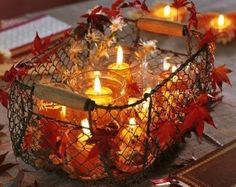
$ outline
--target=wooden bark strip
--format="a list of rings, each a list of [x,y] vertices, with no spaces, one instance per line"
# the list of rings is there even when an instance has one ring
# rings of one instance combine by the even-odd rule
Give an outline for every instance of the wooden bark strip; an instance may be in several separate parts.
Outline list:
[[[88,98],[84,97],[73,92],[68,90],[51,86],[47,85],[39,84],[35,84],[34,91],[34,95],[39,98],[48,101],[53,102],[66,106],[77,109],[83,110],[87,111],[85,110],[93,109],[94,105],[94,102]]]
[[[186,25],[180,23],[163,20],[161,20],[154,18],[146,17],[142,17],[144,18],[140,18],[137,22],[137,27],[141,30],[150,32],[158,34],[171,35],[169,36],[183,37],[185,33],[184,32]]]

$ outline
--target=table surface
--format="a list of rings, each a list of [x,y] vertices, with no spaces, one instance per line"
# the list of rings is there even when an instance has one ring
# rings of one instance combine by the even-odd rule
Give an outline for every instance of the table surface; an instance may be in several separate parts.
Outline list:
[[[236,101],[235,97],[236,93],[236,74],[233,72],[230,76],[232,87],[224,86],[224,97],[223,102],[216,106],[212,113],[218,129],[214,129],[206,125],[206,132],[223,144],[225,144],[236,138]],[[70,24],[75,25],[78,21],[79,15],[87,11],[87,9],[91,8],[98,4],[107,5],[111,5],[111,0],[92,0],[90,1],[85,1],[70,5],[57,8],[42,12],[36,13],[39,14],[46,13]],[[51,186],[63,187],[84,186],[65,177],[60,177],[57,175],[52,173],[48,173],[41,170],[37,171],[23,163],[19,158],[18,161],[20,163],[19,168],[26,168],[32,171],[26,174],[23,186],[32,185],[36,179],[40,186],[50,187]],[[197,159],[208,153],[218,148],[217,146],[208,141],[203,138],[202,143],[198,142],[195,136],[192,136],[192,138],[188,139],[185,147],[179,154],[178,160],[181,158],[187,159],[194,155]],[[216,11],[225,12],[235,10],[236,12],[236,0],[207,0],[209,1],[202,0],[194,0],[199,11]],[[233,70],[236,70],[236,40],[225,46],[218,45],[216,56],[216,64],[225,64]],[[14,162],[15,158],[11,149],[10,137],[5,137],[0,147],[0,153],[9,151],[8,160]],[[7,111],[2,107],[0,107],[0,124],[6,124],[4,131],[8,133],[7,120]],[[159,177],[168,173],[169,169],[160,168],[160,170],[152,173],[153,177]],[[5,183],[8,187],[10,183],[6,182],[12,178],[6,175],[5,177],[0,177],[0,182]],[[150,182],[147,180],[135,186],[151,186]],[[17,169],[12,169],[10,173],[14,176],[17,172]],[[153,3],[154,1],[149,0],[148,2]],[[32,16],[31,14],[26,16]]]

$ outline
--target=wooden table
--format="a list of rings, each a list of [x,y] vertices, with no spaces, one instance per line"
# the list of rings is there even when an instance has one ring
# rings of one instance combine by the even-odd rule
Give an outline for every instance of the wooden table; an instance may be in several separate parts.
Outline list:
[[[206,126],[206,132],[223,144],[227,143],[236,138],[236,97],[235,99],[236,91],[236,74],[232,73],[230,77],[232,82],[233,87],[225,86],[224,89],[224,100],[214,110],[212,114],[217,125],[217,129]],[[20,164],[20,167],[32,170],[34,172],[27,173],[25,177],[25,181],[23,186],[32,185],[35,179],[37,180],[40,186],[49,187],[49,186],[66,187],[83,186],[79,182],[73,181],[65,177],[59,177],[55,174],[42,171],[36,171],[19,160]],[[78,21],[78,17],[88,9],[98,4],[108,5],[112,2],[109,0],[90,0],[92,1],[81,2],[71,5],[46,11],[45,12],[70,24],[76,24]],[[192,138],[188,139],[185,148],[180,152],[179,157],[187,159],[194,155],[197,159],[217,148],[217,146],[208,141],[203,139],[201,144],[198,143],[195,136],[192,136]],[[236,67],[236,40],[226,46],[218,46],[216,57],[216,64],[225,64],[235,71]],[[214,0],[209,1],[201,0],[195,0],[196,5],[200,11],[216,11],[220,10],[222,12],[235,9],[236,11],[236,0]],[[8,158],[9,161],[14,161],[15,159],[11,150],[9,137],[6,137],[3,144],[1,144],[0,149],[1,152],[6,152],[6,149],[10,151]],[[0,122],[7,125],[6,110],[1,107],[0,106]],[[151,175],[157,177],[168,174],[170,167],[158,170]],[[136,186],[152,186],[147,179],[146,181]],[[16,175],[17,169],[13,169],[11,172],[12,175]],[[7,177],[3,178],[0,178],[0,181],[7,180]],[[6,125],[5,132],[9,131],[8,130]],[[151,3],[154,1],[148,1]],[[173,44],[174,47],[177,44]],[[37,14],[43,13],[41,12]]]

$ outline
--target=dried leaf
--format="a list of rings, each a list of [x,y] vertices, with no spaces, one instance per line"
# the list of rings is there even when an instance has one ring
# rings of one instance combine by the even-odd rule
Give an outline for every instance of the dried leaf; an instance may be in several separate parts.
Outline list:
[[[0,176],[8,170],[12,168],[17,165],[19,164],[8,163],[7,164],[1,165],[0,166]]]
[[[25,151],[29,149],[32,142],[33,136],[33,132],[32,128],[28,128],[26,132],[26,135],[25,135],[22,147],[23,150]]]
[[[187,0],[174,0],[174,3],[173,1],[172,6],[176,8],[177,9],[184,7],[185,7],[191,3]]]
[[[1,155],[0,156],[0,166],[4,161],[5,159],[7,154],[9,153],[7,152]]]
[[[157,125],[159,128],[152,132],[152,134],[153,136],[158,138],[159,142],[161,148],[163,148],[167,145],[171,143],[175,138],[176,130],[175,123],[171,121],[167,121]]]
[[[199,49],[200,49],[206,45],[207,44],[215,43],[216,41],[216,35],[211,31],[213,30],[208,30],[202,38],[199,43],[198,48]]]
[[[123,0],[115,0],[112,5],[112,10],[116,10],[120,8],[121,4],[125,1]]]
[[[137,83],[138,82],[133,82],[135,83],[128,83],[126,87],[126,91],[127,95],[131,96],[129,97],[134,97],[141,96],[142,92],[141,93],[141,89]]]
[[[37,32],[36,31],[36,35],[33,42],[33,47],[32,51],[34,55],[40,54],[48,48],[51,42],[51,37],[53,36],[50,36],[46,38],[43,41],[39,36]]]
[[[9,97],[8,93],[2,90],[0,90],[0,103],[6,108],[8,108],[9,98]]]
[[[213,121],[212,117],[211,117],[208,109],[207,106],[203,105],[202,102],[196,101],[198,102],[192,102],[189,107],[188,106],[185,110],[185,114],[186,114],[184,122],[180,127],[181,132],[184,133],[193,128],[195,129],[196,134],[200,137],[202,136],[204,128],[204,123],[206,122],[214,127],[215,127],[214,121]]]
[[[5,125],[0,125],[0,131],[3,130],[4,126]]]
[[[231,73],[232,71],[232,70],[228,68],[224,65],[220,65],[222,66],[219,66],[213,69],[212,74],[212,84],[214,91],[215,89],[216,91],[217,85],[222,92],[222,87],[223,83],[227,83],[227,84],[231,85],[230,79],[229,78],[227,74]]]

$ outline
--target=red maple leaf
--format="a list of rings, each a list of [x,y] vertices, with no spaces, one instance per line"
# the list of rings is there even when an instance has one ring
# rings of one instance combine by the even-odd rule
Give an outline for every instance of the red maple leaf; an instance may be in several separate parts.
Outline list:
[[[33,42],[33,47],[32,51],[34,55],[40,54],[48,48],[51,42],[51,36],[48,37],[43,40],[39,37],[38,33],[36,31],[36,35]]]
[[[140,9],[146,12],[150,12],[147,5],[146,4],[146,0],[145,0],[142,2],[139,0],[135,0],[132,2],[127,2],[122,4],[121,7],[122,8],[135,8]]]
[[[5,72],[3,78],[2,76],[2,80],[8,83],[9,83],[9,85],[14,81],[15,81],[17,77],[21,77],[22,76],[27,75],[29,69],[24,68],[20,68],[13,66],[12,66],[10,70],[8,70]]]
[[[32,127],[28,128],[27,128],[25,137],[24,138],[23,144],[22,147],[24,151],[29,149],[32,142],[33,136],[33,131]]]
[[[200,137],[202,136],[204,128],[204,123],[206,122],[214,127],[215,127],[214,121],[213,120],[206,105],[208,102],[208,97],[206,101],[206,95],[204,94],[202,95],[200,95],[198,99],[190,104],[185,110],[185,114],[186,114],[183,124],[179,126],[181,133],[183,134],[188,131],[192,129],[195,129],[196,134]]]
[[[116,151],[120,150],[119,149],[119,147],[116,141],[115,140],[116,135],[117,135],[119,130],[119,126],[118,123],[114,121],[114,122],[109,123],[104,129],[96,129],[93,136],[89,139],[87,141],[88,144],[95,144],[89,153],[88,158],[88,160],[98,156],[99,154],[104,155],[106,154],[112,149]]]
[[[198,45],[198,49],[200,49],[206,45],[206,44],[215,43],[216,41],[216,36],[212,31],[211,29],[207,31],[201,39]]]
[[[113,9],[111,10],[116,10],[120,8],[121,4],[125,1],[123,0],[118,0],[114,1],[111,8]]]
[[[173,1],[172,6],[176,8],[177,9],[184,7],[185,7],[191,3],[187,1],[189,0],[174,0],[174,3]]]
[[[104,27],[107,25],[111,24],[111,22],[109,18],[105,15],[104,15],[102,10],[103,10],[104,7],[102,6],[97,6],[88,13],[82,15],[81,17],[86,18],[87,18],[87,21],[89,25],[93,28],[98,30],[103,33],[104,33]]]
[[[159,128],[153,131],[152,134],[154,137],[158,137],[159,143],[161,148],[165,148],[165,146],[170,144],[172,140],[173,141],[175,139],[176,135],[176,126],[174,122],[172,121],[168,121],[164,122],[160,124],[158,124],[158,126]]]
[[[6,108],[8,108],[9,98],[9,97],[8,93],[0,89],[0,103]]]
[[[129,95],[131,97],[136,97],[141,95],[142,94],[141,89],[137,83],[138,82],[133,82],[135,83],[128,83],[126,87],[126,91],[127,95]]]
[[[227,83],[227,84],[231,85],[230,79],[229,78],[227,74],[231,73],[232,71],[232,70],[226,67],[225,64],[220,66],[219,66],[213,69],[212,74],[212,85],[214,90],[216,90],[217,85],[222,92],[222,87],[223,83]]]
[[[60,127],[54,122],[49,120],[43,119],[41,119],[40,122],[41,126],[42,136],[41,146],[46,149],[51,149],[57,152],[58,148],[58,143],[61,139],[61,136],[64,134],[60,131]]]

